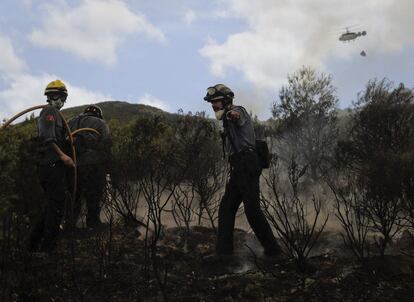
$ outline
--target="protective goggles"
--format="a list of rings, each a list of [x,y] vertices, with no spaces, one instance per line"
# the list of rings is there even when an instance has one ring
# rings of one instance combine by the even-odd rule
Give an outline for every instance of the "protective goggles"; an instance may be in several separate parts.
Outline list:
[[[66,101],[67,95],[63,93],[51,93],[47,95],[48,100],[52,100],[55,101],[60,99],[61,100],[64,102]]]
[[[220,91],[215,87],[210,87],[208,88],[207,89],[207,93],[205,97],[204,96],[204,100],[210,102],[216,100],[218,100],[226,98],[226,96]]]
[[[214,87],[210,87],[208,88],[207,89],[207,96],[212,96],[218,92],[218,90]]]

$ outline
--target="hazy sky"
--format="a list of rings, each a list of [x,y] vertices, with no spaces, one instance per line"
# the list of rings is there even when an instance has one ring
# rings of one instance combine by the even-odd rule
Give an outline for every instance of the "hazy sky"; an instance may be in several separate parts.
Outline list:
[[[59,78],[67,84],[69,92],[66,107],[111,100],[149,104],[171,112],[205,110],[212,115],[210,107],[202,99],[208,86],[218,83],[225,83],[235,91],[236,101],[264,119],[270,117],[271,104],[277,100],[280,87],[286,83],[288,74],[305,65],[314,67],[317,71],[332,74],[340,101],[340,107],[348,107],[369,79],[386,77],[397,83],[402,82],[412,89],[414,85],[414,36],[412,32],[414,25],[414,0],[347,0],[254,0],[151,0],[0,0],[0,120],[28,107],[44,103],[43,91],[49,81]],[[367,35],[349,43],[337,41],[342,29],[354,25],[351,29],[367,30]],[[367,53],[366,57],[359,56],[362,49]]]

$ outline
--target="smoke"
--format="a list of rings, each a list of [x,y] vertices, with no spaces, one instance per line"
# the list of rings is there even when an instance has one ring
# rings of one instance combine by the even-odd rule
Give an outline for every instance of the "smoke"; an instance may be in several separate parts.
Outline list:
[[[246,110],[254,116],[257,115],[262,119],[270,118],[271,114],[271,105],[274,101],[273,98],[275,93],[269,93],[269,91],[252,88],[254,89],[250,89],[243,87],[236,87],[236,93],[234,102],[236,105],[240,105],[246,108]]]
[[[211,38],[200,51],[201,55],[209,60],[211,73],[216,76],[221,77],[232,71],[240,72],[247,81],[252,84],[261,95],[275,93],[286,81],[287,75],[305,65],[330,73],[327,69],[327,61],[333,59],[349,61],[364,48],[370,55],[397,53],[407,47],[414,44],[414,37],[410,31],[414,26],[414,20],[411,13],[414,9],[414,2],[407,0],[361,1],[319,0],[312,1],[300,0],[295,1],[275,0],[250,1],[246,0],[229,0],[228,5],[228,15],[235,16],[246,21],[247,26],[246,30],[229,35],[225,41],[221,43]],[[338,41],[340,34],[345,31],[345,26],[351,26],[357,24],[356,30],[367,30],[367,35],[348,43]],[[269,108],[261,108],[259,104],[259,110],[264,110]]]

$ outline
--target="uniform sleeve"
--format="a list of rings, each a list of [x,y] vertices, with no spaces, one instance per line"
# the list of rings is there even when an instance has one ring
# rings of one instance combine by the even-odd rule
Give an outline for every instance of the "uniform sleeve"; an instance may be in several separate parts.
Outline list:
[[[103,140],[110,140],[110,134],[109,129],[106,123],[104,122],[103,122],[99,130],[100,133]]]
[[[57,141],[56,136],[56,128],[57,116],[56,109],[52,107],[45,107],[42,111],[39,118],[38,125],[39,132],[39,136],[41,143],[45,144],[45,145],[58,142]]]
[[[99,149],[105,152],[109,152],[110,147],[111,143],[111,138],[109,133],[109,129],[106,123],[102,120],[98,118],[92,117],[91,118],[87,120],[87,124],[86,126],[94,129],[98,131],[100,135],[98,135],[94,133],[87,133],[91,138],[92,136],[96,142],[97,139],[97,146],[96,144],[97,149]]]
[[[111,152],[112,142],[108,126],[107,125],[103,120],[98,120],[101,122],[98,131],[101,133],[99,143],[101,149],[101,153],[100,153],[103,159],[106,164],[106,168],[109,169],[109,164],[111,157]]]
[[[102,138],[101,138],[104,145],[105,152],[110,153],[111,149],[112,141],[111,142],[111,137],[109,129],[106,123],[105,122],[102,124],[101,131],[102,131],[101,134]]]
[[[233,120],[228,119],[228,121],[233,123],[238,126],[242,126],[248,121],[250,117],[247,112],[243,107],[235,106],[230,110],[238,112],[240,115],[239,119]]]

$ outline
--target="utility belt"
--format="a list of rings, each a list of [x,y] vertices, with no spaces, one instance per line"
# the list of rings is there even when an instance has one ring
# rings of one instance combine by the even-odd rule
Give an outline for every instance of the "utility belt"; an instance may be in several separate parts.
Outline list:
[[[49,165],[56,162],[60,161],[60,157],[59,156],[54,149],[51,143],[43,144],[45,143],[38,143],[36,152],[35,153],[35,162],[40,165]],[[66,154],[71,154],[70,143],[65,140],[58,140],[57,142],[53,142]]]
[[[247,147],[243,147],[242,150],[229,156],[229,161],[230,165],[234,167],[243,161],[252,157],[252,156],[256,156],[256,150],[251,146],[245,146]]]

